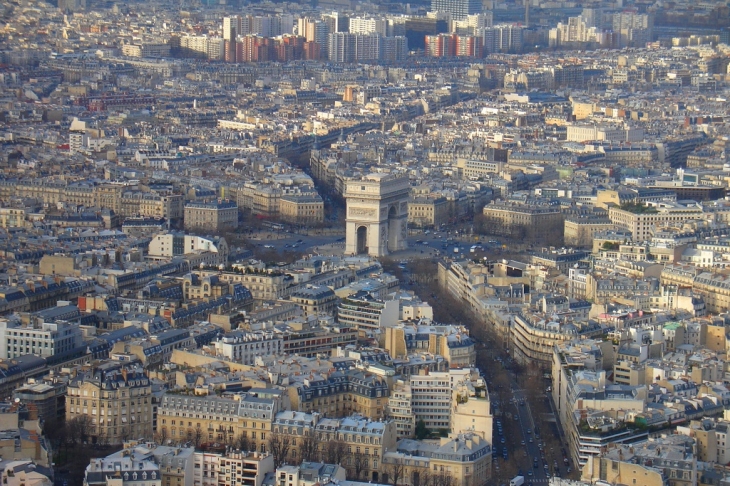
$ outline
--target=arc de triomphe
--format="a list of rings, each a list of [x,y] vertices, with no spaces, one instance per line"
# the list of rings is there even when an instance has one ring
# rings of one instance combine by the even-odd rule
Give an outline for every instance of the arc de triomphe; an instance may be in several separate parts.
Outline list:
[[[345,194],[347,208],[346,223],[346,238],[345,255],[367,254],[377,257],[384,256],[394,251],[407,249],[407,233],[408,201],[410,193],[410,185],[407,176],[395,176],[387,174],[370,174],[360,179],[347,182]]]

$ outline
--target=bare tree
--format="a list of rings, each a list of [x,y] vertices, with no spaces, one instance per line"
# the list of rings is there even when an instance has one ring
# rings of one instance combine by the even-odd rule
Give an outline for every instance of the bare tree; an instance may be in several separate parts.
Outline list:
[[[122,442],[127,442],[125,441],[129,440],[129,430],[126,426],[122,426],[120,432],[120,440],[121,438]]]
[[[305,434],[301,439],[300,454],[302,461],[315,461],[317,454],[317,442],[313,434]]]
[[[199,423],[194,429],[190,430],[188,434],[192,441],[196,449],[198,449],[202,443],[203,435],[203,431]]]
[[[94,428],[89,417],[85,415],[79,415],[68,422],[67,426],[68,428],[68,440],[70,441],[70,445],[75,446],[78,444],[82,444],[86,443]]]
[[[236,439],[234,444],[236,448],[242,451],[250,451],[252,447],[251,448],[251,443],[245,432],[242,432]]]
[[[358,451],[352,454],[352,463],[354,474],[354,480],[359,481],[361,477],[362,471],[366,469],[368,462],[368,458],[363,453]]]
[[[328,441],[324,452],[323,457],[327,463],[332,464],[341,464],[345,456],[347,450],[347,446],[345,442],[339,439],[337,440]]]
[[[399,482],[404,478],[405,470],[403,463],[399,459],[395,459],[393,463],[384,464],[385,467],[383,469],[387,474],[389,482],[394,486],[398,486]]]
[[[423,471],[419,473],[417,479],[414,475],[414,482],[413,486],[433,486],[434,481],[433,480],[434,477],[431,471],[428,468]]]
[[[433,476],[433,486],[455,486],[456,482],[453,476],[451,476],[447,471],[441,471]]]
[[[284,462],[288,454],[289,448],[289,439],[283,435],[276,431],[272,431],[269,435],[268,444],[269,450],[273,457],[276,468],[280,467]]]
[[[107,446],[108,444],[108,437],[103,428],[100,428],[98,433],[96,437],[96,444],[100,446]]]
[[[156,442],[157,442],[161,445],[166,445],[166,444],[168,437],[167,427],[163,427],[158,429],[158,431],[155,437]]]

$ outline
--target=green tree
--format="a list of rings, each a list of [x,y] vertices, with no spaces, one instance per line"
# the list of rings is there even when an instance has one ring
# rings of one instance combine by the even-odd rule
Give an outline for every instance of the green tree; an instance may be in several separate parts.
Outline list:
[[[425,439],[430,433],[429,429],[427,428],[425,423],[423,419],[419,419],[416,424],[415,433],[416,439],[421,440]]]

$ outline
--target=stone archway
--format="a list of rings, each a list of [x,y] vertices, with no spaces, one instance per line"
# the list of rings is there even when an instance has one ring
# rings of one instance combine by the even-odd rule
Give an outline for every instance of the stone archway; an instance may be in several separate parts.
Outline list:
[[[368,254],[367,233],[368,230],[366,226],[359,226],[356,232],[357,250],[357,254]]]
[[[387,247],[389,252],[398,251],[398,238],[401,231],[398,211],[396,205],[391,205],[388,212],[387,222],[388,230],[388,238]]]

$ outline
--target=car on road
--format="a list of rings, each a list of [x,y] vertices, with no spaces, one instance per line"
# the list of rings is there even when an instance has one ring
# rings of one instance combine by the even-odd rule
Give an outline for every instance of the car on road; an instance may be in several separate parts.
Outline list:
[[[525,446],[526,444],[524,440],[522,440],[521,443],[522,446]]]
[[[526,432],[529,436],[531,433],[531,429],[527,429]]]

